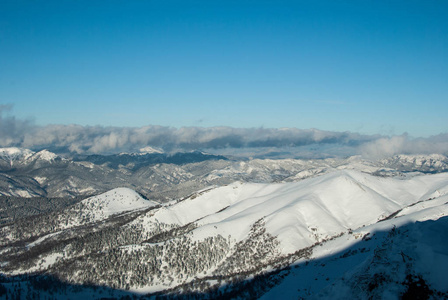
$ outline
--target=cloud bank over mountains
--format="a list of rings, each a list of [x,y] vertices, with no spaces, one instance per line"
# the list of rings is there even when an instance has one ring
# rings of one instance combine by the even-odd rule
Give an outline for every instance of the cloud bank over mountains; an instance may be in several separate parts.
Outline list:
[[[163,126],[121,127],[86,126],[76,125],[54,125],[40,126],[34,125],[32,121],[18,119],[4,113],[11,109],[11,105],[0,105],[0,147],[22,147],[36,150],[45,148],[76,153],[104,153],[131,152],[146,146],[158,147],[168,151],[212,150],[216,152],[223,151],[231,154],[231,149],[241,153],[243,149],[271,149],[271,151],[283,149],[295,149],[296,154],[301,151],[314,151],[318,152],[323,149],[331,155],[353,155],[360,154],[371,157],[379,157],[397,154],[428,154],[433,153],[448,154],[448,133],[441,134],[427,138],[411,138],[405,134],[397,136],[365,135],[349,132],[335,132],[312,129],[282,128],[278,129],[270,128],[190,127],[176,128]]]

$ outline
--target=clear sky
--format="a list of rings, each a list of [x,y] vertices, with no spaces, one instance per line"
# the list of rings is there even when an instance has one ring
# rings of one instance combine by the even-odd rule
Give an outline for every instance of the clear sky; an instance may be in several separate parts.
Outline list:
[[[21,118],[33,118],[38,125],[57,124],[70,124],[138,127],[148,125],[209,127],[222,125],[242,128],[261,127],[269,128],[292,127],[391,135],[407,132],[412,136],[428,136],[448,131],[448,1],[366,1],[141,1],[32,1],[0,0],[0,104],[13,104],[13,109],[8,114]]]

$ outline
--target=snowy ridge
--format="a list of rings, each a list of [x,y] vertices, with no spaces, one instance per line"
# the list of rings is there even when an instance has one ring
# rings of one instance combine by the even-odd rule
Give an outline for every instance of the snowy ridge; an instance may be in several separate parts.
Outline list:
[[[46,150],[43,150],[36,153],[35,152],[31,158],[30,156],[30,160],[38,160],[53,161],[58,158],[61,159],[59,156],[54,153],[51,152]]]
[[[60,157],[54,153],[47,150],[42,150],[38,152],[35,152],[28,149],[12,147],[10,148],[0,148],[0,158],[7,159],[13,161],[17,161],[24,160],[24,161],[41,160],[52,161]]]
[[[10,162],[11,167],[16,163],[27,163],[39,160],[44,161],[51,162],[57,159],[63,159],[56,154],[47,150],[43,150],[36,152],[27,149],[12,147],[10,148],[0,148],[0,159],[2,159]]]
[[[195,198],[186,200],[158,211],[147,220],[148,224],[155,219],[159,222],[178,226],[182,226],[195,221],[199,227],[193,231],[195,238],[199,239],[218,234],[225,236],[231,235],[238,242],[246,237],[252,224],[265,217],[267,231],[278,238],[281,243],[282,253],[287,254],[348,230],[375,223],[402,208],[421,200],[442,187],[447,187],[448,174],[431,175],[431,178],[417,177],[407,180],[385,179],[354,171],[342,170],[294,183],[268,184],[235,183],[225,187],[217,188]]]

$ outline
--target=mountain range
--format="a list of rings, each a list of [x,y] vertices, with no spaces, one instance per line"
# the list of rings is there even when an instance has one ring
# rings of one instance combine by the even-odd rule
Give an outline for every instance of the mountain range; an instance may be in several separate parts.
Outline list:
[[[308,160],[294,159],[239,159],[200,152],[194,152],[167,154],[158,152],[148,153],[124,153],[113,155],[78,155],[64,158],[46,150],[35,152],[27,149],[11,148],[2,148],[0,152],[0,194],[5,196],[58,198],[91,196],[119,187],[127,187],[135,190],[146,197],[161,201],[184,197],[197,190],[212,185],[223,185],[239,180],[246,182],[273,182],[294,181],[340,169],[355,169],[382,176],[405,176],[411,172],[428,173],[448,172],[448,157],[441,155],[399,155],[386,159],[371,161],[357,156],[345,158],[335,158]]]
[[[244,160],[196,152],[171,155],[161,153],[127,154],[63,158],[44,150],[39,152],[10,148],[0,151],[3,202],[1,209],[4,214],[0,228],[0,295],[41,298],[120,298],[255,299],[418,299],[440,299],[448,297],[448,290],[444,274],[448,266],[448,158],[442,155],[416,156],[402,155],[376,161],[355,157],[341,159],[303,160],[286,159],[278,160]],[[35,202],[42,209],[19,214],[6,213],[21,208]]]

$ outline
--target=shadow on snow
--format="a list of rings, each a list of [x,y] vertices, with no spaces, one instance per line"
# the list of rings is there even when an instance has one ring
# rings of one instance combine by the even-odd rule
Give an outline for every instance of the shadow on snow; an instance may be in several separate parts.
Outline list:
[[[351,246],[329,256],[304,261],[290,265],[286,265],[285,260],[280,263],[281,267],[273,271],[253,276],[248,272],[217,277],[217,276],[204,277],[162,292],[143,295],[104,286],[70,284],[62,281],[50,274],[34,274],[11,276],[0,275],[0,298],[5,299],[141,299],[230,299],[234,298],[249,299],[257,299],[282,282],[289,275],[302,269],[307,270],[315,266],[320,266],[319,270],[322,274],[319,278],[315,277],[311,273],[308,282],[313,281],[320,287],[332,286],[337,280],[342,278],[346,270],[334,276],[325,273],[327,262],[353,257],[357,257],[354,267],[366,261],[374,261],[376,255],[379,255],[382,245],[393,242],[394,236],[408,232],[416,232],[420,229],[429,226],[440,229],[443,235],[448,235],[448,217],[444,217],[434,221],[428,221],[411,223],[385,231],[378,231],[360,240]],[[411,270],[404,281],[399,282],[403,287],[402,299],[427,299],[431,296],[438,298],[447,298],[448,294],[438,291],[431,287],[423,277],[414,270]],[[364,278],[364,293],[371,293],[385,283],[383,278],[377,274],[370,274],[370,278]],[[293,291],[295,299],[306,298],[319,290],[305,292],[307,283],[298,279],[296,284],[288,285]],[[448,236],[439,237],[446,242],[440,247],[447,250]],[[406,263],[406,254],[402,252],[403,263]],[[324,243],[316,243],[312,248],[319,247]],[[317,280],[326,280],[319,284]],[[290,276],[289,281],[293,280]]]

